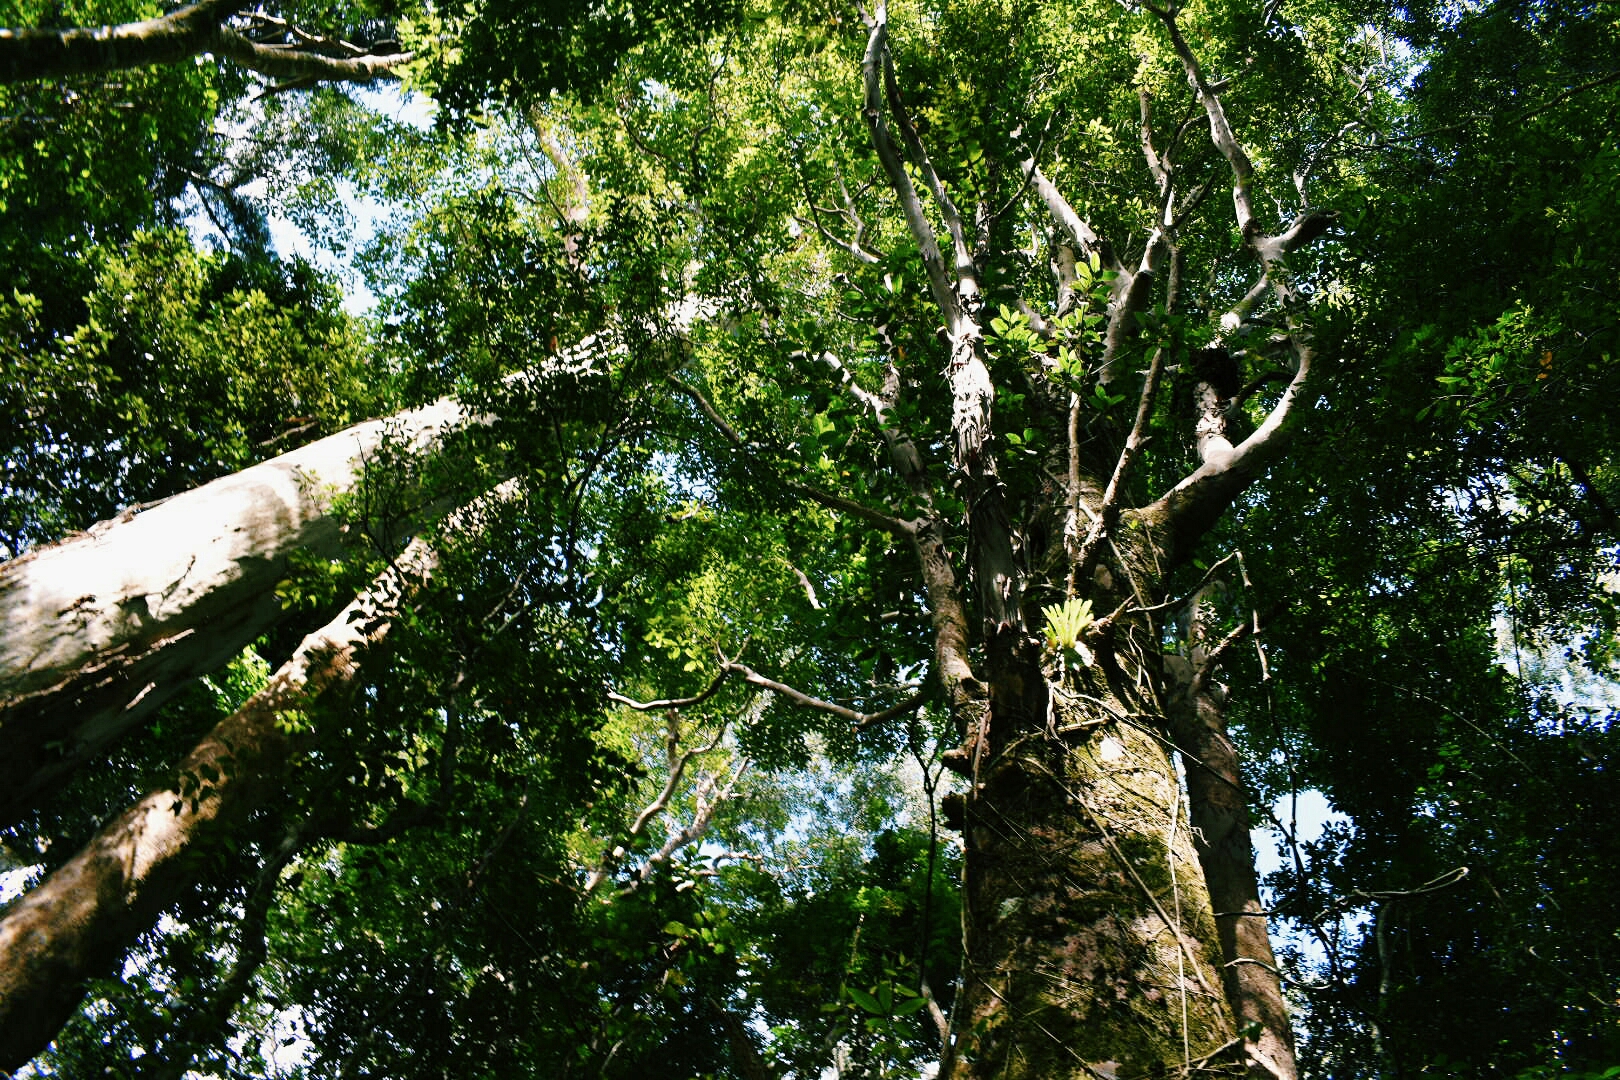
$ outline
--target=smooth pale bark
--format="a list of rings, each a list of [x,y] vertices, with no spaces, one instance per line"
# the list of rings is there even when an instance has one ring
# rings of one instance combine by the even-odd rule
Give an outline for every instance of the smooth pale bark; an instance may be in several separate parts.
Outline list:
[[[263,691],[218,725],[179,765],[176,784],[148,794],[101,830],[88,846],[28,893],[0,921],[0,1074],[19,1067],[44,1049],[81,1000],[87,980],[110,973],[133,942],[192,883],[209,846],[227,842],[234,823],[279,792],[301,746],[319,735],[304,726],[313,703],[355,684],[364,650],[382,639],[399,601],[432,567],[431,549],[419,539],[410,545],[391,569],[325,627],[309,635]]]
[[[296,550],[327,556],[338,551],[341,524],[330,514],[333,496],[354,489],[366,458],[386,440],[421,449],[466,418],[460,406],[447,400],[391,418],[371,421],[34,552],[0,566],[0,823],[9,822],[38,795],[92,754],[104,749],[194,677],[216,669],[286,616],[274,592]]]
[[[64,29],[0,28],[0,83],[94,74],[174,62],[211,51],[246,68],[274,78],[303,82],[334,81],[369,83],[392,74],[392,69],[411,58],[411,54],[399,52],[377,55],[343,43],[299,35],[300,40],[323,45],[329,51],[257,42],[227,25],[227,20],[247,5],[238,0],[204,0],[160,17],[126,24]]]

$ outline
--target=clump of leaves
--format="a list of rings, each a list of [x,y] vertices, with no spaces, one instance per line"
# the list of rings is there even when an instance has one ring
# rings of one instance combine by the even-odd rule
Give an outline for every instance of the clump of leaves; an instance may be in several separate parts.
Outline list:
[[[1081,637],[1094,620],[1091,601],[1087,599],[1070,598],[1060,605],[1050,605],[1043,608],[1045,636],[1048,647],[1054,651],[1062,654],[1069,663],[1089,666],[1092,661],[1090,650],[1081,642]]]

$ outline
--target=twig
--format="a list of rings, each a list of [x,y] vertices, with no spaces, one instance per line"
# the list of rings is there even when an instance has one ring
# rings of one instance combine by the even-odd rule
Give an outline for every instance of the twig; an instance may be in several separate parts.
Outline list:
[[[916,710],[926,702],[929,693],[923,691],[899,704],[875,713],[862,712],[806,694],[794,688],[759,674],[744,664],[728,660],[723,666],[723,672],[740,674],[748,683],[779,694],[800,706],[836,716],[849,722],[857,731],[867,729]]]
[[[610,700],[642,712],[691,707],[702,703],[715,695],[731,673],[723,668],[707,689],[692,697],[656,699],[649,702],[639,702],[613,691],[607,693]]]
[[[774,480],[787,490],[828,509],[848,513],[893,535],[908,536],[915,530],[915,524],[853,500],[776,475]],[[758,457],[754,449],[724,418],[700,390],[674,375],[668,375],[667,379],[671,385],[691,399],[705,416],[733,446],[757,461]]]

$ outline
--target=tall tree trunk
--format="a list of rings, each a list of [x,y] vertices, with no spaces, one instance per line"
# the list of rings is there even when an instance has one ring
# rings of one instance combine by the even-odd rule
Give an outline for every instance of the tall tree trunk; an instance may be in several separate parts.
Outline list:
[[[227,840],[234,824],[279,791],[298,750],[310,738],[298,719],[316,702],[355,684],[364,651],[387,635],[389,616],[432,566],[432,551],[420,540],[413,542],[389,570],[332,621],[307,637],[265,688],[217,726],[179,765],[175,783],[145,796],[100,831],[85,848],[29,892],[0,921],[0,1073],[16,1069],[44,1049],[83,997],[86,980],[107,974],[135,941],[195,879],[203,852]]]
[[[421,449],[466,418],[462,408],[447,399],[422,409],[363,424],[20,557],[0,567],[0,824],[9,823],[38,797],[84,761],[106,748],[195,677],[216,669],[287,616],[274,592],[292,553],[336,554],[341,524],[331,513],[332,498],[357,485],[365,459],[387,439]]]
[[[1040,406],[1053,454],[1040,471],[1055,480],[1021,506],[1012,506],[996,468],[995,388],[981,324],[999,196],[981,191],[970,223],[933,164],[901,94],[882,4],[867,18],[863,110],[872,145],[915,246],[943,325],[951,403],[949,476],[966,509],[967,567],[980,625],[974,635],[945,550],[919,544],[919,559],[934,621],[940,680],[966,741],[946,761],[971,780],[966,797],[947,810],[965,832],[964,975],[941,1074],[951,1080],[1160,1076],[1242,1071],[1240,1039],[1223,989],[1214,913],[1169,747],[1170,722],[1155,618],[1171,575],[1244,490],[1280,456],[1316,393],[1309,329],[1293,297],[1284,256],[1321,232],[1322,216],[1308,210],[1277,236],[1263,234],[1254,211],[1251,164],[1227,121],[1217,87],[1208,83],[1169,9],[1155,8],[1209,120],[1212,142],[1231,170],[1237,224],[1262,273],[1255,296],[1271,290],[1288,312],[1295,371],[1280,399],[1250,436],[1234,444],[1227,430],[1236,388],[1200,394],[1195,421],[1200,465],[1156,500],[1134,509],[1125,501],[1133,465],[1147,444],[1170,349],[1141,341],[1145,315],[1156,301],[1176,312],[1182,265],[1176,239],[1183,217],[1203,194],[1183,191],[1171,149],[1155,150],[1147,97],[1142,98],[1142,142],[1160,213],[1133,266],[1122,261],[1042,174],[1035,156],[1020,164],[1025,182],[1053,218],[1058,316],[1076,302],[1077,254],[1112,276],[1102,351],[1093,363],[1099,387],[1126,385],[1137,349],[1151,355],[1130,429],[1090,416],[1075,390],[1028,364],[1022,386]],[[1101,614],[1083,640],[1051,640],[1045,653],[1029,629],[1038,621],[1040,596],[1092,603]],[[1027,302],[1020,307],[1029,329],[1060,356],[1065,339]],[[1208,358],[1236,371],[1231,353],[1217,345]],[[868,407],[882,426],[892,393]],[[905,526],[920,541],[925,518]]]
[[[1291,1024],[1262,903],[1250,834],[1248,797],[1236,749],[1227,735],[1224,692],[1211,678],[1222,648],[1211,648],[1206,640],[1204,596],[1195,597],[1189,628],[1189,656],[1166,660],[1172,735],[1186,759],[1187,791],[1197,850],[1215,911],[1225,989],[1244,1041],[1250,1080],[1294,1080],[1297,1075]],[[1230,635],[1222,645],[1237,641],[1241,634]]]
[[[1153,626],[1141,619],[1099,624],[1071,655],[1034,645],[989,661],[989,723],[965,802],[964,974],[955,1017],[956,1036],[941,1075],[952,1079],[1177,1076],[1190,1068],[1229,1069],[1238,1042],[1220,978],[1216,929],[1176,770],[1164,744]],[[1117,596],[1100,586],[1094,589],[1098,606]]]

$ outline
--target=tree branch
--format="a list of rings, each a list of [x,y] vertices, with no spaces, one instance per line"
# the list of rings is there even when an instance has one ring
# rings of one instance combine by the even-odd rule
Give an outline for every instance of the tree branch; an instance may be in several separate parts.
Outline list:
[[[708,742],[701,746],[681,750],[682,731],[677,713],[678,704],[663,705],[670,713],[666,721],[666,755],[667,779],[661,790],[639,813],[623,837],[629,842],[643,835],[653,820],[665,811],[681,783],[692,760],[717,748],[728,730],[730,723],[723,723]],[[604,852],[597,868],[588,875],[582,891],[584,895],[589,895],[602,885],[617,868],[626,851],[626,845],[619,844]],[[732,672],[724,664],[714,683],[698,700],[711,695]],[[692,828],[706,829],[712,808],[707,816],[701,813],[702,803],[700,798],[700,813]],[[680,846],[678,842],[663,853],[665,860]],[[684,830],[678,830],[671,837],[679,836]],[[615,700],[628,701],[615,695]]]
[[[1095,253],[1104,266],[1117,272],[1122,272],[1124,268],[1113,255],[1106,242],[1099,237],[1088,223],[1082,219],[1067,200],[1038,167],[1035,157],[1031,156],[1022,163],[1022,167],[1028,171],[1033,187],[1054,222],[1088,260]]]
[[[1209,119],[1212,141],[1226,160],[1234,178],[1233,197],[1240,232],[1251,244],[1258,231],[1258,222],[1254,209],[1252,189],[1253,165],[1231,128],[1216,86],[1210,84],[1179,27],[1173,10],[1145,2],[1144,7],[1162,21],[1170,37],[1173,48],[1182,62],[1189,83],[1203,104]]]
[[[1208,80],[1177,22],[1174,9],[1145,2],[1143,6],[1162,21],[1189,82],[1205,109],[1213,144],[1226,160],[1233,177],[1233,202],[1240,233],[1262,267],[1262,282],[1268,282],[1286,314],[1296,363],[1295,374],[1279,401],[1259,427],[1237,447],[1218,446],[1195,471],[1142,512],[1146,521],[1164,528],[1166,555],[1172,560],[1185,553],[1242,491],[1278,458],[1317,395],[1315,354],[1308,325],[1300,310],[1285,256],[1324,233],[1332,216],[1313,209],[1304,210],[1280,235],[1262,235],[1253,200],[1253,165],[1231,127],[1217,86]],[[1241,306],[1251,304],[1257,296],[1253,289]],[[1229,312],[1225,329],[1237,328]]]
[[[981,292],[977,270],[967,238],[962,216],[939,177],[904,106],[895,74],[892,54],[885,41],[883,52],[883,76],[886,99],[913,160],[942,215],[952,241],[955,263],[957,295],[967,304]]]
[[[811,214],[810,218],[795,216],[795,220],[812,226],[825,240],[845,251],[862,263],[869,265],[880,265],[882,257],[865,248],[862,242],[865,230],[865,223],[853,209],[853,203],[843,179],[839,178],[840,193],[843,201],[843,208],[831,209],[816,206],[811,196],[808,178],[800,171],[801,186],[804,191],[806,206]],[[834,235],[821,221],[822,215],[832,215],[844,218],[852,224],[855,236],[846,241]]]
[[[1071,562],[1067,594],[1073,596],[1075,581],[1089,575],[1092,563],[1104,538],[1110,535],[1119,516],[1124,483],[1135,460],[1146,441],[1146,434],[1162,379],[1165,351],[1162,347],[1155,350],[1139,397],[1138,408],[1132,427],[1122,448],[1088,533]]]
[[[639,702],[615,692],[608,692],[608,699],[641,712],[686,708],[700,704],[714,696],[726,680],[730,673],[723,668],[709,687],[700,693],[691,697],[670,699],[659,699],[649,702]]]
[[[349,57],[335,57],[316,50],[322,46],[337,48],[339,44],[283,25],[278,31],[306,44],[260,44],[226,23],[243,5],[242,0],[203,0],[163,16],[133,23],[61,30],[29,28],[0,29],[0,82],[63,78],[175,62],[207,52],[215,53],[257,73],[280,79],[366,83],[393,76],[393,69],[413,58],[411,53],[373,54],[348,45]]]
[[[717,789],[719,775],[711,774],[698,783],[692,822],[671,833],[657,851],[653,852],[636,871],[635,880],[628,891],[645,883],[657,867],[669,861],[677,851],[702,838],[712,825],[714,816],[720,805],[731,798],[742,777],[752,766],[751,759],[743,758],[738,762],[724,786]]]
[[[863,112],[879,159],[898,199],[909,229],[918,246],[935,301],[944,315],[948,331],[955,338],[964,315],[960,300],[952,287],[932,225],[928,220],[918,193],[904,166],[889,129],[885,113],[884,72],[887,61],[886,13],[881,5],[873,21],[862,65],[865,94]]]
[[[899,704],[875,713],[865,713],[808,695],[787,685],[765,677],[739,662],[729,661],[724,666],[724,670],[741,675],[746,682],[781,695],[797,705],[844,719],[858,730],[869,728],[914,711],[927,701],[927,691],[921,692]]]

